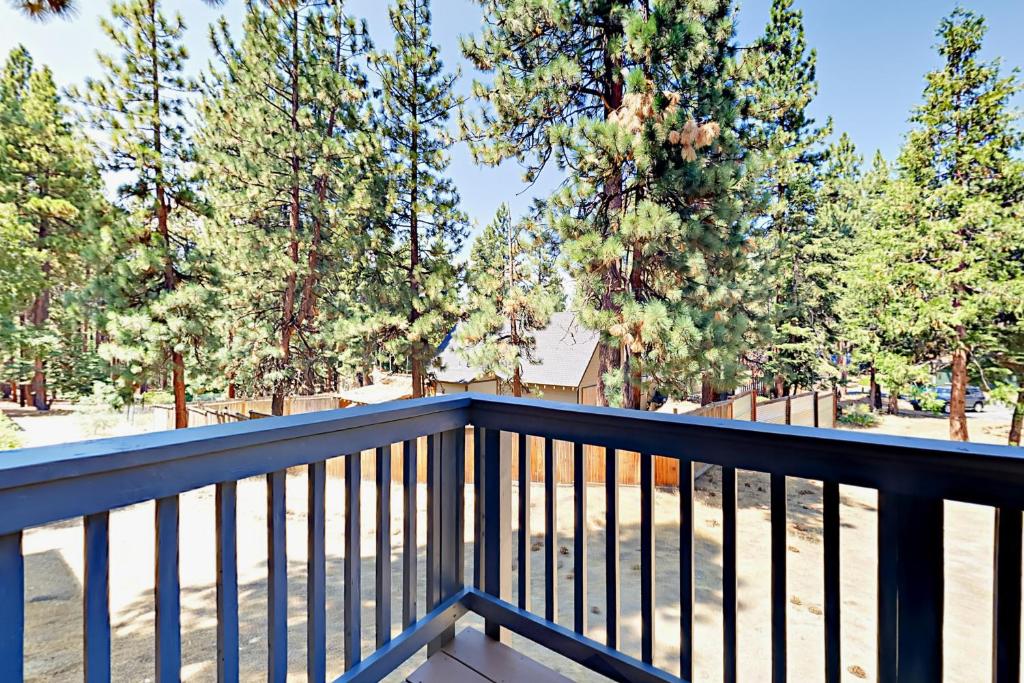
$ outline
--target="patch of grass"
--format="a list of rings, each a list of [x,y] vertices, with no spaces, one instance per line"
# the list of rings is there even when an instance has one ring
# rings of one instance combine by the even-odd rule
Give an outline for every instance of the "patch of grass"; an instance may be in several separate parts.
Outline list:
[[[866,405],[861,404],[855,406],[851,409],[844,412],[838,419],[839,422],[845,425],[862,428],[876,427],[880,422],[879,418],[869,410]]]
[[[6,414],[0,412],[0,450],[6,450],[20,448],[22,444],[20,429],[14,421],[9,418]]]

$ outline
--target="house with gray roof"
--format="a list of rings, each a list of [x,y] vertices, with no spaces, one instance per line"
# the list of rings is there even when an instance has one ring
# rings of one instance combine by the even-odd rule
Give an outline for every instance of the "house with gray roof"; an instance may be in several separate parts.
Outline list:
[[[599,332],[582,327],[573,312],[560,312],[552,315],[548,327],[535,332],[534,362],[523,363],[522,376],[525,387],[531,394],[545,399],[587,405],[597,405],[598,353]],[[453,332],[446,337],[439,350],[439,366],[434,372],[436,393],[440,395],[471,391],[490,394],[509,394],[511,390],[506,382],[492,374],[470,367],[454,349]]]

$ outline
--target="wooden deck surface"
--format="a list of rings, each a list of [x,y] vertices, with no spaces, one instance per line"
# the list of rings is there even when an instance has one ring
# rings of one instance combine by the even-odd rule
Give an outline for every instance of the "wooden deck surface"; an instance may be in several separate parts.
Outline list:
[[[505,645],[492,640],[476,629],[466,628],[449,644],[431,657],[406,679],[410,683],[510,683],[516,681],[529,681],[533,683],[566,683],[571,680]]]

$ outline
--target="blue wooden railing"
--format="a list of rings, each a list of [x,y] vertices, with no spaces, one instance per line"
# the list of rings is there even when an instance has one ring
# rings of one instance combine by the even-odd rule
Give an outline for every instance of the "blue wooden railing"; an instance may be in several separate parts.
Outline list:
[[[1020,665],[1021,581],[1021,507],[1024,496],[1024,460],[1015,449],[667,415],[463,394],[455,396],[8,452],[0,460],[0,681],[23,680],[25,580],[21,543],[23,529],[71,518],[84,518],[84,669],[87,682],[111,679],[111,630],[109,604],[109,511],[143,501],[156,500],[155,661],[158,682],[179,680],[182,657],[178,568],[178,494],[204,486],[216,485],[217,601],[217,672],[221,682],[239,679],[238,579],[236,561],[236,481],[265,474],[268,488],[267,679],[281,682],[287,674],[287,561],[285,545],[285,471],[302,465],[308,469],[307,678],[326,681],[325,461],[345,458],[344,636],[345,672],[338,681],[378,681],[424,647],[432,652],[453,638],[457,620],[469,611],[481,615],[492,638],[513,631],[614,680],[663,681],[692,679],[694,610],[694,461],[722,465],[724,681],[736,681],[737,639],[736,469],[771,474],[771,621],[773,681],[784,681],[787,672],[786,609],[786,476],[823,481],[825,681],[840,680],[839,484],[878,489],[878,679],[884,682],[941,680],[943,607],[943,500],[958,500],[995,507],[993,674],[996,681],[1018,681]],[[641,655],[637,660],[619,650],[618,457],[606,457],[606,641],[588,638],[586,487],[581,476],[575,476],[573,629],[557,625],[557,516],[553,440],[573,442],[575,472],[583,472],[585,445],[640,453]],[[653,456],[680,460],[680,677],[655,667],[654,495]],[[529,598],[529,486],[519,486],[519,603],[512,604],[512,481],[530,476],[526,457],[513,474],[510,449],[500,447],[500,431],[517,433],[518,452],[525,453],[525,434],[545,439],[544,613],[533,612]],[[376,527],[375,593],[376,649],[365,659],[361,657],[360,564],[360,453],[376,448],[378,508]],[[390,444],[403,442],[402,632],[391,636]],[[416,438],[427,435],[426,566],[417,566]],[[465,427],[474,428],[474,520],[464,519]],[[465,576],[463,529],[473,523],[473,577]],[[416,605],[417,572],[426,572],[426,606]]]

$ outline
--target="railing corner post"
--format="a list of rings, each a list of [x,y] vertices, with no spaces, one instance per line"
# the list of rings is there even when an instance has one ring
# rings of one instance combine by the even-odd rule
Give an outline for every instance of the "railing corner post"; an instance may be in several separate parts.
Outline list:
[[[464,516],[465,474],[465,427],[445,431],[439,435],[439,451],[435,451],[435,456],[438,460],[435,499],[439,508],[436,516],[438,545],[438,603],[445,601],[458,593],[464,586],[464,545],[463,538],[465,522]],[[444,630],[442,634],[428,644],[428,656],[439,650],[454,639],[455,628],[454,624]]]
[[[511,593],[511,450],[501,448],[499,429],[485,428],[480,440],[482,452],[479,462],[482,468],[482,492],[484,563],[482,574],[485,592],[503,600],[508,600]],[[501,641],[502,633],[499,624],[485,620],[485,633],[492,638]]]

